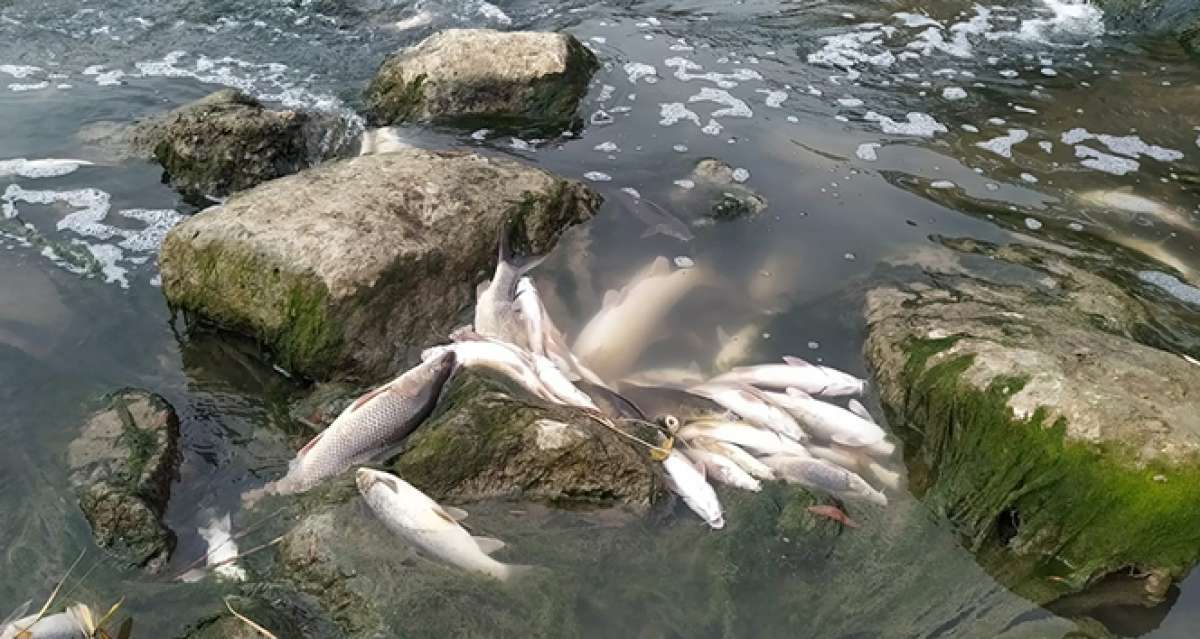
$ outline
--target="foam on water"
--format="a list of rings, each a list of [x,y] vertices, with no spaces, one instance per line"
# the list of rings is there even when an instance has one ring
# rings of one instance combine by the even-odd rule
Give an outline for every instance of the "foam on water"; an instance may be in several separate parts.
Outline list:
[[[788,92],[764,89],[757,89],[756,92],[765,95],[764,102],[765,105],[770,108],[780,108],[788,97]]]
[[[882,145],[879,143],[861,143],[856,150],[856,155],[860,160],[872,162],[878,160],[877,151]]]
[[[37,178],[58,177],[70,174],[77,170],[81,166],[93,164],[83,160],[55,159],[40,159],[30,160],[22,158],[8,160],[0,160],[0,177],[16,176],[28,178]]]
[[[946,87],[942,90],[942,97],[947,100],[959,100],[967,98],[967,92],[960,87],[954,86]]]
[[[664,65],[675,70],[672,76],[681,81],[703,80],[712,82],[721,88],[726,89],[737,87],[740,82],[764,79],[757,71],[745,68],[737,68],[731,73],[708,72],[704,73],[690,73],[690,71],[702,71],[704,67],[683,57],[676,56],[664,60]]]
[[[1105,33],[1104,16],[1101,9],[1087,0],[1040,0],[1045,8],[1050,12],[1049,16],[1023,20],[1017,33],[1017,37],[1023,40],[1044,43],[1054,43],[1061,40],[1063,36],[1090,38],[1099,37]]]
[[[17,92],[23,92],[40,90],[49,88],[50,84],[48,81],[40,81],[42,82],[28,83],[11,83],[6,86],[10,91]]]
[[[608,174],[597,171],[590,171],[583,174],[584,178],[594,182],[608,182],[612,180],[612,177]]]
[[[1120,176],[1138,170],[1140,165],[1138,161],[1104,153],[1084,145],[1075,145],[1074,149],[1076,158],[1084,158],[1081,164],[1089,168]]]
[[[883,132],[888,134],[909,135],[925,137],[931,137],[938,133],[944,133],[948,131],[946,127],[931,116],[920,112],[911,112],[906,115],[907,122],[898,122],[888,117],[869,110],[864,116],[865,121],[878,122]]]
[[[652,84],[658,81],[658,72],[655,66],[639,62],[630,62],[623,65],[623,69],[627,76],[628,80],[631,84],[635,84],[640,80],[645,80],[646,83]]]
[[[676,102],[672,103],[660,103],[660,119],[659,123],[664,126],[670,126],[682,120],[688,120],[694,122],[697,126],[701,126],[699,115],[688,109],[683,103]]]
[[[704,87],[699,93],[688,98],[688,103],[701,102],[714,102],[725,107],[715,110],[710,114],[712,118],[730,117],[749,118],[753,117],[753,112],[744,101],[731,95],[727,90]]]
[[[44,70],[40,67],[25,65],[16,65],[4,64],[0,66],[0,73],[4,73],[18,79],[25,79]]]
[[[1007,158],[1011,158],[1013,145],[1025,141],[1028,137],[1028,132],[1022,129],[1008,129],[1007,135],[991,139],[987,141],[975,143],[975,146],[992,152]]]

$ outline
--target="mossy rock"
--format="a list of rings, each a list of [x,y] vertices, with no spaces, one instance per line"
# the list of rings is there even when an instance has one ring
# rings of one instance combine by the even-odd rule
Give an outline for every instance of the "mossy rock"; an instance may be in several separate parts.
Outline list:
[[[944,241],[959,250],[923,256],[893,273],[895,283],[881,285],[867,293],[868,355],[891,422],[905,438],[912,489],[957,526],[984,566],[1006,586],[1040,604],[1083,590],[1111,574],[1125,571],[1144,576],[1140,603],[1155,604],[1200,558],[1200,369],[1175,355],[1134,341],[1138,326],[1147,316],[1137,301],[1103,278],[1073,265],[1067,255],[1029,246],[996,247],[972,241]]]
[[[252,584],[242,587],[237,595],[227,597],[228,606],[239,614],[272,633],[277,637],[304,637],[308,639],[340,639],[346,635],[325,615],[314,597],[297,592],[288,587],[270,583]],[[212,614],[191,624],[179,635],[179,639],[258,639],[263,636],[245,621],[236,617],[223,604]]]
[[[579,101],[586,93],[588,82],[599,65],[594,55],[572,35],[534,32],[503,32],[487,29],[450,29],[436,34],[386,59],[365,91],[365,107],[371,123],[381,126],[411,122],[434,122],[456,126],[527,130],[556,133],[575,124]]]
[[[203,211],[176,226],[166,237],[160,258],[164,294],[172,307],[194,318],[259,339],[286,370],[312,379],[351,378],[370,384],[403,370],[423,345],[443,339],[472,301],[475,283],[494,268],[498,230],[510,218],[518,223],[520,245],[532,252],[548,251],[565,228],[590,218],[601,198],[583,185],[519,163],[462,152],[436,152],[412,149],[331,162],[236,194],[223,205]]]
[[[444,391],[437,412],[411,437],[406,451],[394,463],[395,472],[434,498],[461,502],[500,498],[544,501],[566,507],[622,505],[643,513],[666,496],[661,465],[651,460],[648,449],[616,433],[581,411],[529,399],[489,377],[469,371],[460,372]],[[616,427],[643,441],[655,441],[653,430],[621,423]]]
[[[154,573],[164,567],[175,545],[175,536],[162,522],[173,481],[177,478],[180,459],[178,444],[180,434],[178,418],[172,407],[161,396],[135,389],[125,389],[109,395],[103,409],[91,415],[82,427],[80,436],[70,443],[67,456],[71,483],[79,494],[80,506],[90,525],[97,545],[130,564]]]
[[[224,89],[173,111],[165,116],[142,123],[129,137],[132,148],[149,148],[164,170],[164,180],[192,201],[207,204],[208,198],[221,197],[300,170],[309,165],[309,116],[302,112],[269,110],[256,100],[234,89]]]

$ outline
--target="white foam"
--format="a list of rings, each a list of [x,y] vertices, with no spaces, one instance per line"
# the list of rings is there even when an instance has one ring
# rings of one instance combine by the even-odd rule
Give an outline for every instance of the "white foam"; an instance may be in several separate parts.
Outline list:
[[[881,49],[884,31],[880,29],[858,31],[819,38],[824,43],[821,49],[807,55],[807,61],[811,64],[826,65],[847,69],[851,69],[860,63],[877,67],[890,67],[895,61],[895,55],[890,51],[885,49],[878,53],[871,54],[863,50],[868,44]]]
[[[788,93],[783,91],[762,89],[757,89],[756,92],[765,95],[764,102],[765,105],[770,108],[780,108],[788,97]]]
[[[710,114],[712,118],[731,117],[749,118],[753,116],[753,112],[744,101],[731,95],[728,91],[704,86],[698,94],[689,97],[688,102],[714,102],[726,108],[716,109]]]
[[[1077,158],[1085,158],[1081,163],[1085,166],[1097,170],[1119,176],[1138,170],[1140,163],[1134,160],[1107,154],[1083,145],[1075,145],[1074,150]]]
[[[44,70],[40,67],[25,65],[15,65],[5,64],[0,66],[0,73],[4,73],[18,79],[25,79]]]
[[[1050,11],[1050,16],[1023,20],[1016,36],[1023,40],[1052,44],[1063,36],[1093,38],[1103,35],[1105,31],[1103,11],[1096,5],[1085,0],[1041,0],[1041,4]]]
[[[737,68],[731,73],[708,72],[704,73],[691,73],[691,71],[699,71],[704,70],[702,66],[686,58],[676,56],[664,60],[664,65],[675,70],[672,76],[681,81],[702,80],[711,81],[720,88],[728,89],[736,87],[740,82],[763,79],[760,73],[751,69]]]
[[[620,147],[612,141],[605,141],[593,147],[595,151],[610,153],[620,152]]]
[[[1013,108],[1015,111],[1028,114],[1035,114],[1039,112],[1036,109],[1025,107],[1021,105],[1014,105]]]
[[[1028,132],[1022,129],[1008,129],[1007,135],[991,139],[987,141],[975,143],[975,146],[992,152],[1007,158],[1012,158],[1012,146],[1018,143],[1025,141],[1028,137]]]
[[[7,160],[0,160],[0,177],[15,176],[30,178],[60,177],[74,172],[81,166],[92,165],[92,163],[84,160],[62,159],[40,159],[30,160],[22,158]]]
[[[11,83],[7,85],[9,90],[15,92],[24,92],[40,90],[49,88],[50,84],[48,81],[40,81],[42,82],[30,83]]]
[[[1185,283],[1169,274],[1157,271],[1142,271],[1137,274],[1140,279],[1161,289],[1177,299],[1196,306],[1200,306],[1200,289]]]
[[[749,179],[750,175],[749,171],[747,169],[738,167],[734,169],[731,174],[733,180],[738,183],[744,183]]]
[[[674,180],[673,184],[683,189],[688,190],[692,189],[696,186],[693,180],[687,179]]]
[[[1053,152],[1053,143],[1049,141],[1039,141],[1038,145],[1045,153],[1049,154]]]
[[[648,64],[637,62],[630,62],[623,65],[623,69],[627,76],[628,80],[631,84],[635,84],[640,80],[644,79],[647,84],[651,84],[658,81],[658,74],[657,69],[653,66]]]
[[[889,117],[881,115],[869,110],[864,116],[864,120],[878,122],[883,132],[888,134],[911,135],[925,137],[931,137],[937,133],[944,133],[948,131],[946,127],[928,114],[917,112],[911,112],[906,115],[907,122],[898,122]]]
[[[682,120],[686,120],[691,121],[701,127],[700,118],[696,113],[690,110],[682,103],[676,102],[672,103],[660,103],[660,119],[659,124],[665,126],[670,126]]]
[[[596,97],[598,102],[605,102],[609,100],[613,97],[616,87],[605,83],[601,88],[600,94]]]
[[[714,119],[710,118],[707,123],[701,128],[701,132],[712,136],[719,135],[723,129],[722,125]]]
[[[967,98],[967,92],[960,87],[954,86],[945,87],[942,92],[942,97],[947,100],[959,100]]]
[[[964,130],[973,133],[979,133],[979,128],[975,126],[970,124],[965,123],[959,126]]]
[[[1025,217],[1024,223],[1027,228],[1031,230],[1040,230],[1043,226],[1042,222],[1034,218],[1030,217]]]
[[[512,24],[512,19],[501,9],[497,6],[485,0],[480,0],[477,8],[476,13],[487,19],[494,21],[502,25],[508,26]]]
[[[858,107],[863,106],[864,102],[860,99],[854,98],[842,98],[837,100],[838,104],[843,107],[850,108],[854,108]]]
[[[905,27],[916,28],[929,26],[937,28],[942,28],[942,24],[926,15],[906,12],[896,12],[892,17],[901,22]]]
[[[1061,137],[1062,142],[1066,144],[1077,144],[1081,142],[1094,139],[1102,143],[1112,152],[1135,158],[1145,155],[1153,159],[1165,162],[1170,162],[1182,159],[1184,155],[1181,151],[1148,144],[1135,135],[1119,136],[1104,134],[1095,134],[1083,128],[1074,128],[1063,133]]]
[[[427,10],[422,10],[412,16],[398,21],[392,24],[393,28],[400,31],[404,31],[419,28],[427,25],[433,22],[433,15]]]
[[[1037,183],[1039,181],[1037,177],[1025,172],[1021,172],[1019,176],[1022,181],[1029,183]]]
[[[594,182],[608,182],[612,180],[612,177],[608,174],[597,171],[590,171],[583,174],[583,177]]]
[[[879,143],[861,143],[856,150],[856,156],[860,159],[864,161],[872,162],[878,159],[876,150],[883,146]]]
[[[641,195],[639,191],[632,187],[623,187],[619,190],[629,195],[635,199],[641,199]]]
[[[930,187],[936,189],[951,189],[956,188],[956,184],[954,182],[947,180],[938,180],[930,183]]]

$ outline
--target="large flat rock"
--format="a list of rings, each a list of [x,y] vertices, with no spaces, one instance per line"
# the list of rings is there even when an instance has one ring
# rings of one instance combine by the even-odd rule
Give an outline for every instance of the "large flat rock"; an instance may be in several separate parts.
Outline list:
[[[986,567],[1016,591],[1041,603],[1088,587],[1122,570],[1143,577],[1143,603],[1159,601],[1172,581],[1180,579],[1200,557],[1200,367],[1181,357],[1137,341],[1152,320],[1140,301],[1070,256],[1027,245],[997,246],[966,240],[952,241],[896,270],[894,282],[876,287],[867,296],[868,341],[865,349],[893,424],[909,437],[908,458],[913,488],[961,528]]]
[[[461,152],[410,150],[338,161],[260,185],[178,225],[166,237],[160,259],[164,292],[171,306],[257,338],[274,352],[283,367],[310,377],[357,377],[372,381],[397,371],[407,359],[408,350],[442,338],[473,299],[474,285],[494,268],[497,233],[506,220],[514,219],[527,251],[546,252],[565,228],[591,217],[601,198],[583,185],[519,163]]]
[[[472,126],[543,128],[556,133],[571,123],[589,80],[598,65],[595,56],[570,34],[534,32],[503,32],[487,29],[450,29],[436,34],[387,58],[369,85],[365,97],[367,115],[378,126],[425,120]]]

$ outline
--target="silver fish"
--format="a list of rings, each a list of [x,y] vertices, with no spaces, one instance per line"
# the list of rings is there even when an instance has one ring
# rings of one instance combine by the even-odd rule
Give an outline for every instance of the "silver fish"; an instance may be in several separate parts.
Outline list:
[[[827,493],[839,498],[860,500],[885,506],[888,502],[886,495],[877,490],[855,473],[839,466],[820,459],[786,455],[770,455],[762,458],[763,462],[774,470],[777,475],[783,480]]]
[[[813,365],[802,359],[794,357],[783,357],[785,364],[771,364],[736,368],[711,380],[718,383],[740,383],[758,387],[782,390],[788,388],[796,388],[812,396],[830,397],[862,394],[866,385],[865,381],[831,367]]]
[[[605,380],[621,379],[628,372],[662,327],[663,320],[671,309],[688,293],[705,280],[707,270],[699,267],[672,270],[666,257],[659,257],[619,292],[613,291],[606,293],[601,310],[588,322],[575,341],[573,351],[587,366]]]
[[[517,285],[517,297],[518,309],[527,326],[527,333],[530,337],[530,351],[537,355],[543,355],[550,359],[563,372],[596,385],[605,385],[602,379],[587,367],[571,352],[564,334],[556,326],[546,308],[536,287],[530,278],[522,276]]]
[[[731,459],[721,454],[709,449],[697,446],[689,446],[682,449],[686,457],[703,467],[706,476],[716,481],[741,489],[757,492],[761,490],[761,482],[752,476]]]
[[[729,459],[753,477],[764,480],[772,480],[776,478],[774,472],[759,460],[738,446],[727,442],[707,437],[699,436],[687,441],[690,447],[704,449],[723,456]]]
[[[307,491],[325,479],[335,475],[396,445],[418,427],[432,411],[443,386],[455,367],[456,359],[454,352],[443,352],[429,358],[389,383],[379,387],[359,398],[349,406],[325,429],[304,446],[293,461],[286,476],[256,492],[248,493],[245,500],[252,503],[263,494],[289,494]]]
[[[91,639],[93,628],[91,627],[93,616],[89,608],[83,604],[76,604],[69,607],[63,612],[43,616],[39,619],[38,615],[32,615],[10,622],[0,630],[0,639]]]
[[[831,444],[827,446],[809,446],[808,450],[811,455],[853,471],[871,476],[880,484],[895,491],[901,487],[902,477],[899,473],[888,469],[874,459],[862,449],[845,447],[835,444]]]
[[[851,400],[854,410],[847,410],[833,404],[816,399],[798,389],[792,388],[785,393],[763,392],[766,398],[787,411],[816,437],[850,447],[871,447],[872,451],[887,456],[895,447],[885,441],[886,433],[870,419],[862,417],[867,411],[855,400]]]
[[[406,542],[432,558],[462,569],[491,576],[501,581],[507,581],[529,571],[532,567],[502,563],[488,556],[505,545],[500,541],[484,537],[472,537],[458,522],[456,517],[416,488],[394,475],[361,467],[356,473],[356,483],[367,504],[384,525]]]
[[[808,456],[806,448],[799,443],[774,431],[742,421],[734,421],[718,419],[706,419],[687,422],[679,429],[678,436],[688,442],[696,437],[707,437],[736,445],[762,455],[777,454],[788,454],[800,456]]]
[[[499,255],[494,275],[488,283],[479,290],[474,315],[474,329],[481,335],[502,340],[530,351],[530,341],[527,322],[521,315],[516,298],[518,282],[523,275],[541,262],[544,256],[519,259],[513,255],[510,236],[513,231],[511,224],[501,224],[499,236]]]
[[[761,391],[744,384],[711,382],[689,389],[692,393],[708,398],[730,410],[748,422],[777,432],[796,441],[803,441],[807,439],[807,435],[793,417],[786,411],[768,400]]]
[[[535,396],[550,402],[594,410],[598,410],[587,394],[581,391],[546,357],[529,353],[503,341],[487,338],[466,329],[457,329],[452,337],[458,341],[454,344],[430,348],[422,354],[423,358],[445,351],[454,351],[461,366],[490,369],[502,374],[523,387]]]
[[[685,223],[662,207],[648,200],[634,197],[632,203],[627,207],[646,227],[641,237],[647,238],[660,234],[685,242],[693,240],[694,235]]]
[[[725,525],[721,505],[713,489],[706,480],[704,473],[698,469],[682,454],[677,450],[673,450],[662,462],[670,489],[682,498],[686,505],[706,522],[712,529],[721,529]]]
[[[717,342],[720,350],[714,355],[713,368],[719,372],[724,372],[749,359],[751,354],[761,339],[762,329],[757,323],[749,323],[741,328],[735,334],[730,335],[721,327],[717,327]]]

